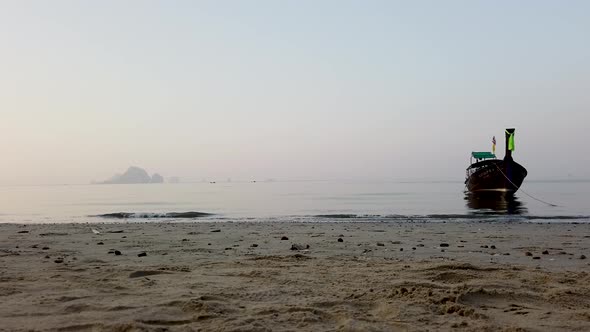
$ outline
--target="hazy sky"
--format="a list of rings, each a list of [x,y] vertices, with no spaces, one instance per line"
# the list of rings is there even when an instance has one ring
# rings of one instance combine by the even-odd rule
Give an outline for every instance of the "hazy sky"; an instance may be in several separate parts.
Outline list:
[[[548,177],[590,177],[590,1],[199,1],[3,1],[0,9],[0,184],[33,184],[82,183],[105,179],[133,164],[161,174],[196,180],[203,178],[263,179],[416,178],[462,180],[471,150],[489,150],[493,134],[503,157],[504,127],[517,127],[515,159],[528,168],[530,180]]]

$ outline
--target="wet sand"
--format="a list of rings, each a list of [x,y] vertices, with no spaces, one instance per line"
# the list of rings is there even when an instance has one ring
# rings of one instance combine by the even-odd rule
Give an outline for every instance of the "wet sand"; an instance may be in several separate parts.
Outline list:
[[[590,224],[489,223],[473,221],[462,223],[370,223],[348,222],[304,223],[152,223],[0,225],[0,331],[8,331],[354,331],[590,331],[590,259]]]

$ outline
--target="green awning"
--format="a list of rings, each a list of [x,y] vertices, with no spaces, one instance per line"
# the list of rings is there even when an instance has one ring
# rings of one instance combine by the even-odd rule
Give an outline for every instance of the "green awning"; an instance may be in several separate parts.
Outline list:
[[[472,157],[478,159],[495,159],[496,157],[496,155],[490,152],[472,152]]]

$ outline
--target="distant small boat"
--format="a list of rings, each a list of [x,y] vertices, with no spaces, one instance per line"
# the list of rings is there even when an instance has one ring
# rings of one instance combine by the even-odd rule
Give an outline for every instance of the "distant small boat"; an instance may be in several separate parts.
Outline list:
[[[505,156],[503,160],[497,159],[493,152],[471,152],[471,164],[466,171],[466,178],[465,183],[467,191],[472,193],[493,192],[515,193],[520,187],[527,175],[527,170],[522,166],[513,160],[512,153],[514,150],[514,137],[515,129],[506,129],[505,133],[506,145]],[[495,137],[493,141],[495,149]]]

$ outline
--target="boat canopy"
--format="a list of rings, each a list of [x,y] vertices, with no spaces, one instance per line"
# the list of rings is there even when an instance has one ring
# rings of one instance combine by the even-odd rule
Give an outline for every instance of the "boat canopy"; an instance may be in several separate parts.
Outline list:
[[[472,152],[472,157],[479,160],[486,159],[495,159],[496,157],[496,155],[490,152]]]
[[[497,164],[503,161],[502,160],[494,159],[486,159],[488,160],[484,160],[473,163],[467,168],[467,170],[480,168],[481,167],[496,164]]]

